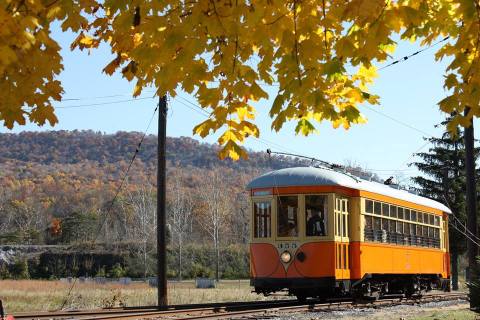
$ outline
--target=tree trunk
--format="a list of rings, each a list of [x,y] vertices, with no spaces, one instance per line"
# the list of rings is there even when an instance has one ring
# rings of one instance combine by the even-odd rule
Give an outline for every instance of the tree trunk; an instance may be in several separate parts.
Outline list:
[[[458,249],[455,245],[450,248],[451,250],[451,270],[452,288],[453,290],[457,290],[459,289],[458,284]]]
[[[465,146],[466,187],[467,213],[467,228],[472,238],[477,237],[476,204],[476,194],[475,171],[474,144],[474,132],[473,121],[471,121],[470,126],[465,128],[464,134]],[[467,241],[468,265],[468,282],[473,283],[477,281],[478,269],[476,260],[478,253],[477,245],[471,241]],[[475,285],[470,285],[470,308],[475,310],[480,307],[480,289]],[[466,107],[464,111],[465,117],[469,112],[470,108]]]
[[[147,276],[147,244],[145,240],[144,244],[143,251],[144,272],[144,280]]]
[[[180,282],[182,279],[182,261],[183,245],[182,241],[183,241],[181,237],[180,236],[179,245],[179,265],[178,278]]]
[[[216,249],[215,248],[216,252],[216,280],[218,283],[219,279],[219,247],[217,242]]]
[[[214,236],[215,234],[214,240],[215,258],[215,278],[218,283],[219,279],[219,244],[218,233],[218,229],[217,227],[214,231]]]

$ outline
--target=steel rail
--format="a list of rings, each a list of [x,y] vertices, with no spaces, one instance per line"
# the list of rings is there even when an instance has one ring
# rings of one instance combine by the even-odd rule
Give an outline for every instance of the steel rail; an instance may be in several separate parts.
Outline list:
[[[328,302],[321,302],[318,300],[311,300],[302,303],[295,300],[284,300],[226,303],[169,306],[167,309],[160,310],[155,307],[144,307],[144,308],[93,310],[75,312],[30,314],[18,314],[14,319],[53,319],[106,320],[164,318],[166,317],[178,319],[227,319],[243,317],[248,315],[265,314],[280,312],[290,313],[291,312],[324,312],[355,308],[374,308],[405,304],[417,304],[436,301],[463,300],[468,299],[465,293],[451,293],[449,294],[430,294],[414,299],[406,299],[402,297],[389,297],[375,301],[371,301],[363,303],[357,303],[350,299],[342,299],[332,300]]]
[[[120,307],[105,309],[79,310],[47,312],[49,311],[36,312],[20,313],[14,314],[15,319],[52,319],[71,318],[75,317],[75,319],[86,316],[95,315],[106,315],[127,314],[148,313],[152,312],[159,313],[171,313],[195,310],[202,310],[206,309],[219,310],[233,308],[249,308],[257,306],[261,307],[274,304],[276,305],[289,304],[299,304],[298,300],[288,299],[282,300],[257,301],[245,302],[236,302],[214,303],[191,304],[175,305],[168,306],[163,308],[159,308],[155,306],[127,307]]]
[[[356,308],[360,309],[369,308],[375,308],[392,306],[404,304],[418,304],[437,301],[466,300],[467,298],[466,294],[446,294],[426,295],[417,299],[393,298],[382,299],[363,304],[359,304],[352,301],[348,302],[326,303],[321,303],[317,304],[311,303],[300,306],[296,306],[275,308],[268,308],[261,310],[232,312],[225,314],[218,314],[198,315],[180,319],[229,319],[242,318],[246,316],[261,315],[271,315],[280,312],[284,313],[303,312],[328,312]]]

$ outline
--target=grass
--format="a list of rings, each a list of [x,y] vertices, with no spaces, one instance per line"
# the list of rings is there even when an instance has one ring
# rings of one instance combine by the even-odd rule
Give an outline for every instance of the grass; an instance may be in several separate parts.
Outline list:
[[[55,310],[64,309],[88,309],[119,306],[143,306],[156,304],[156,288],[151,288],[145,283],[133,283],[129,285],[84,283],[76,283],[70,293],[71,284],[58,281],[28,280],[1,280],[0,285],[0,297],[8,313]],[[210,302],[263,300],[268,298],[250,292],[249,280],[236,280],[228,281],[220,281],[216,289],[196,289],[194,281],[168,282],[168,294],[169,304],[180,304]]]
[[[409,320],[471,320],[480,319],[479,315],[467,309],[461,309],[457,310],[450,310],[434,311],[428,314],[417,316],[410,318],[406,318]]]
[[[156,288],[151,288],[145,283],[133,283],[129,285],[111,284],[76,283],[70,293],[71,284],[58,281],[26,280],[2,280],[0,284],[0,296],[8,313],[59,310],[63,304],[63,309],[89,309],[120,306],[143,306],[156,304]],[[271,299],[252,293],[248,280],[220,281],[216,289],[196,289],[194,281],[168,282],[168,298],[170,304],[180,304],[231,301],[247,301]],[[468,304],[437,308],[436,309],[420,307],[413,309],[409,312],[405,310],[396,315],[394,311],[381,311],[377,314],[370,315],[368,320],[389,318],[394,319],[423,320],[467,320],[480,319],[478,315],[468,310]],[[359,319],[356,315],[351,319]]]

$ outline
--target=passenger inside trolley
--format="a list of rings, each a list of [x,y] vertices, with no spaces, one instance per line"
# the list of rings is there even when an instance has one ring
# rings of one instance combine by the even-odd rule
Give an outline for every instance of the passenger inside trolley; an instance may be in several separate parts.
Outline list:
[[[298,237],[298,225],[297,221],[298,203],[298,196],[279,196],[278,199],[278,217],[279,221],[278,226],[278,237]]]
[[[326,196],[305,196],[306,208],[306,220],[307,218],[306,227],[306,236],[326,236],[326,225],[325,221],[326,213],[325,215]]]

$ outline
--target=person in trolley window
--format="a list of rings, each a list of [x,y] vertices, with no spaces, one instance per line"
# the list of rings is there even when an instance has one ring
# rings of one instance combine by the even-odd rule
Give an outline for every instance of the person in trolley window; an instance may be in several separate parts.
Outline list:
[[[324,213],[318,208],[311,207],[307,209],[308,214],[309,212],[310,217],[307,222],[306,231],[307,236],[325,236],[325,224]]]

